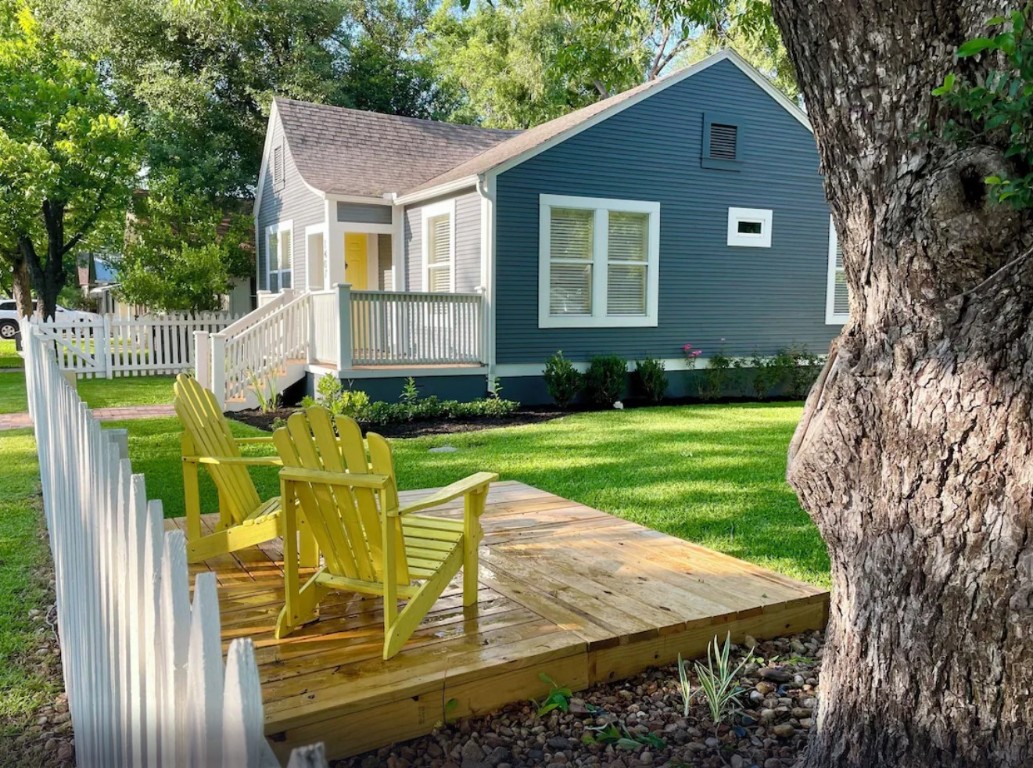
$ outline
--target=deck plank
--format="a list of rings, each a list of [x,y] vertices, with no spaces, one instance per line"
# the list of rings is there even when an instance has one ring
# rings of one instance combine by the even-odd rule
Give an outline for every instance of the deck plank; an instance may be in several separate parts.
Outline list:
[[[484,518],[478,604],[464,609],[460,578],[451,584],[398,656],[385,663],[381,658],[383,606],[378,598],[338,593],[328,596],[320,608],[320,620],[277,642],[272,633],[283,599],[281,542],[276,541],[190,566],[193,574],[212,570],[218,579],[224,648],[236,637],[252,636],[262,684],[267,734],[281,759],[295,746],[323,740],[331,757],[342,757],[429,732],[443,719],[486,713],[506,703],[542,695],[541,671],[574,690],[635,674],[647,667],[672,662],[678,654],[699,655],[714,635],[768,637],[822,627],[827,619],[828,593],[765,569],[649,529],[512,480],[492,486]],[[461,499],[436,512],[451,519],[462,516]],[[403,505],[431,491],[402,492]],[[178,520],[166,522],[168,528],[183,527]],[[215,517],[203,521],[209,530]]]

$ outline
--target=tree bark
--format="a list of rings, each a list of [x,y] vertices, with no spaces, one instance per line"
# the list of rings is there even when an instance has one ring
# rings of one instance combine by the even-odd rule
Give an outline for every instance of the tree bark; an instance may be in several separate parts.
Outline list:
[[[56,313],[56,302],[66,280],[64,256],[74,244],[66,244],[64,222],[66,208],[63,203],[47,200],[42,204],[43,222],[46,235],[47,257],[45,262],[41,259],[31,238],[27,234],[19,237],[19,247],[36,291],[39,315],[44,319],[53,319]]]
[[[1000,2],[934,0],[773,0],[773,7],[807,103],[851,290],[851,314],[810,397],[790,448],[788,478],[829,546],[833,592],[816,732],[804,761],[807,768],[889,766],[1033,766],[1033,543],[1030,536],[1033,491],[1031,403],[1033,396],[1033,231],[1030,214],[990,202],[983,178],[1007,163],[999,146],[954,147],[936,137],[944,106],[929,93],[951,69],[987,70],[990,62],[953,62],[957,45],[984,32],[986,20],[1002,10]]]

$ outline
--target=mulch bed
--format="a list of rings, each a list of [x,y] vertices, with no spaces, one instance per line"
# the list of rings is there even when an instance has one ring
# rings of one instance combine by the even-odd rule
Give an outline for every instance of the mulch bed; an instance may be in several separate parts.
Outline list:
[[[334,768],[511,768],[589,766],[632,768],[655,766],[706,768],[787,768],[797,762],[808,742],[819,695],[818,681],[824,636],[820,631],[755,643],[755,653],[764,663],[749,663],[740,679],[742,709],[715,729],[703,702],[694,702],[685,718],[678,682],[677,665],[653,669],[624,682],[596,686],[571,698],[569,713],[555,711],[540,718],[533,703],[513,704],[494,714],[449,724],[424,737],[333,763]],[[583,736],[612,723],[634,737],[652,735],[653,744],[584,744]],[[742,659],[746,649],[736,648],[732,656]]]
[[[568,414],[553,408],[529,409],[522,409],[507,417],[487,417],[467,420],[447,419],[440,419],[377,425],[360,422],[363,432],[372,431],[389,438],[405,438],[458,433],[501,427],[534,424],[558,418]],[[272,431],[274,424],[285,419],[297,410],[297,407],[281,407],[266,413],[254,409],[226,413],[228,417],[267,431]]]

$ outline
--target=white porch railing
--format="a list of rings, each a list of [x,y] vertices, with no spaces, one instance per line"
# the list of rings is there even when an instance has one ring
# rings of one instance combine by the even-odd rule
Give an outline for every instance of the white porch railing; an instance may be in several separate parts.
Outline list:
[[[474,364],[482,362],[483,323],[481,295],[474,293],[436,293],[359,291],[351,290],[350,297],[351,361],[353,365],[409,365]]]
[[[254,388],[278,392],[304,375],[304,364],[323,364],[345,372],[357,366],[476,365],[483,362],[483,306],[480,294],[354,291],[347,285],[338,285],[332,290],[297,294],[288,292],[265,300],[260,308],[216,334],[195,333],[197,381],[214,392],[222,407],[244,408],[255,405]]]
[[[250,639],[232,640],[224,668],[215,577],[211,572],[197,575],[191,606],[184,535],[179,530],[164,531],[161,501],[148,501],[144,477],[131,471],[124,431],[103,430],[60,371],[50,341],[38,326],[24,324],[28,401],[35,428],[45,517],[54,564],[58,626],[65,685],[75,737],[76,763],[84,768],[173,766],[263,768],[280,765],[264,737],[264,720],[258,672]],[[326,766],[319,748],[294,751],[291,765]]]

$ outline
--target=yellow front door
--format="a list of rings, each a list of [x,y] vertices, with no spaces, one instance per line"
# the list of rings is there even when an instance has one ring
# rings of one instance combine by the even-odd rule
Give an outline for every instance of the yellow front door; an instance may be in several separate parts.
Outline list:
[[[363,290],[367,288],[368,268],[367,256],[368,244],[367,235],[362,233],[345,233],[345,280],[353,289]]]

